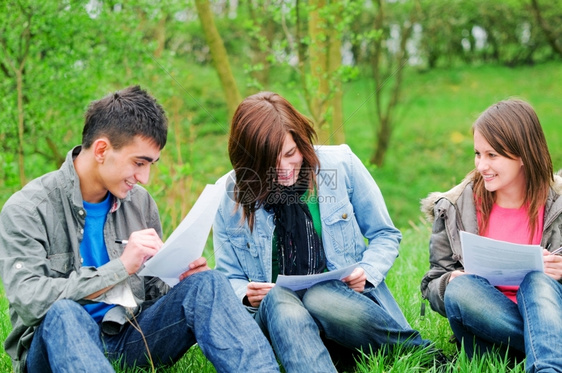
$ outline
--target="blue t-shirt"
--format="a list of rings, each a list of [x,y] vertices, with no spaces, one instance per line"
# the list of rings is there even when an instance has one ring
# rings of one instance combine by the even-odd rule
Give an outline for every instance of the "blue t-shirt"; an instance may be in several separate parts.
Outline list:
[[[86,211],[86,216],[83,241],[80,246],[80,252],[82,259],[82,266],[98,267],[109,262],[109,258],[104,238],[104,227],[111,205],[111,196],[108,192],[107,198],[103,201],[99,203],[89,203],[83,200],[83,204]],[[84,307],[96,322],[100,322],[103,318],[106,312],[115,305],[100,302],[86,305]]]

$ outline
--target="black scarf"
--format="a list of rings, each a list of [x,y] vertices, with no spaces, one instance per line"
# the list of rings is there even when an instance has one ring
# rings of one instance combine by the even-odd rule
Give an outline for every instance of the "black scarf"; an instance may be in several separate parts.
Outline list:
[[[280,185],[275,185],[275,190],[270,193],[264,207],[268,211],[273,211],[278,243],[279,273],[285,275],[304,275],[322,273],[326,267],[326,260],[322,242],[314,227],[312,217],[307,205],[301,198],[308,188],[308,183],[304,180],[299,179],[295,185],[287,187]]]

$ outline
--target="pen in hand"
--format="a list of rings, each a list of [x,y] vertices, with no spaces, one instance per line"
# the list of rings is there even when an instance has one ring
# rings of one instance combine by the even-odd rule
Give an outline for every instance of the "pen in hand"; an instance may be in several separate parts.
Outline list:
[[[120,244],[126,245],[128,242],[128,240],[115,240],[115,243]]]
[[[549,253],[551,254],[548,255],[552,255],[561,254],[562,252],[562,247],[559,248]]]

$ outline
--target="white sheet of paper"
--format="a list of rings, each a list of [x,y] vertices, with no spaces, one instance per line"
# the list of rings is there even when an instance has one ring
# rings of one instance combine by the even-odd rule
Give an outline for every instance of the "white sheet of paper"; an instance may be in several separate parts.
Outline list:
[[[138,306],[135,300],[131,289],[127,281],[122,281],[113,287],[105,293],[106,298],[105,303],[112,304],[118,304],[130,308]]]
[[[290,289],[294,291],[306,289],[320,282],[331,280],[340,280],[346,277],[352,273],[354,269],[358,267],[360,263],[356,263],[352,265],[338,270],[312,275],[279,275],[276,282],[276,285],[282,286]]]
[[[475,274],[484,277],[494,286],[501,285],[519,285],[527,273],[533,271],[540,271],[544,272],[544,265],[541,245],[534,245],[516,244],[492,239],[462,231],[461,230],[460,235],[463,254],[464,266],[465,272]]]
[[[190,263],[202,256],[203,251],[220,201],[225,191],[225,178],[221,178],[216,184],[207,185],[192,208],[180,224],[169,237],[159,251],[151,259],[146,262],[144,267],[139,273],[140,276],[157,276],[169,285],[174,287],[179,281],[179,276],[187,270]]]

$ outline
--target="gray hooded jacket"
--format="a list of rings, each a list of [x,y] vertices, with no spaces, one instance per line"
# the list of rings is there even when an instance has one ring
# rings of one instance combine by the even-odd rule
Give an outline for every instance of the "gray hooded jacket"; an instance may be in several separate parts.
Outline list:
[[[463,230],[471,233],[478,234],[477,216],[474,202],[472,186],[472,172],[458,185],[444,193],[434,192],[421,201],[421,209],[425,214],[428,220],[433,223],[430,241],[430,269],[423,277],[420,288],[424,299],[428,299],[432,309],[445,317],[444,294],[452,271],[464,269],[459,231]],[[560,247],[562,243],[562,197],[562,177],[555,175],[545,207],[544,227],[541,246],[551,251]]]

